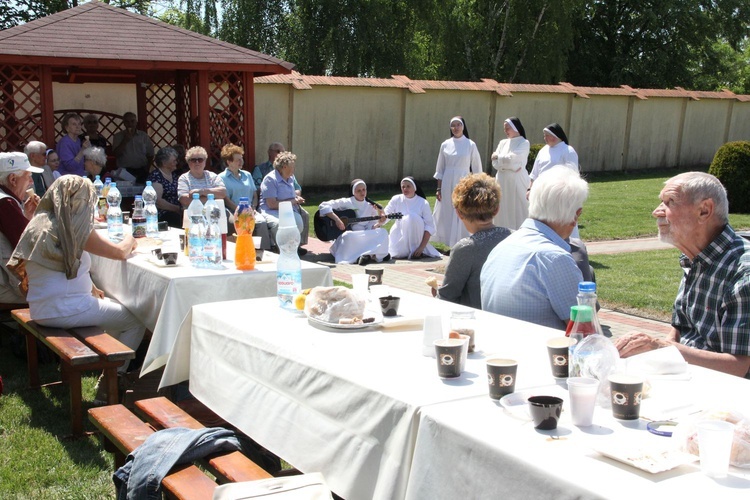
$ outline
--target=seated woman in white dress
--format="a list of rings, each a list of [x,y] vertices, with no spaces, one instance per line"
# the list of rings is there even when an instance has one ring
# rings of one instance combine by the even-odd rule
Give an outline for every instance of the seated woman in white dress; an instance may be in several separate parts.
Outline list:
[[[27,296],[31,317],[40,325],[61,328],[69,328],[97,325],[131,349],[136,350],[143,339],[145,328],[139,319],[118,302],[104,297],[104,292],[95,287],[90,274],[91,258],[89,253],[110,259],[125,260],[137,246],[136,240],[129,233],[118,243],[111,242],[107,237],[94,230],[93,219],[97,198],[93,184],[87,179],[72,175],[63,175],[51,185],[41,200],[33,218],[27,226],[7,266],[20,278]],[[105,385],[101,384],[97,391],[96,400],[106,400]],[[118,370],[118,376],[124,375],[129,363],[125,363]]]
[[[381,207],[367,198],[367,185],[362,179],[354,179],[351,184],[349,197],[326,201],[319,205],[320,216],[325,216],[334,221],[338,229],[345,232],[338,236],[330,249],[336,263],[348,264],[356,261],[362,266],[373,260],[379,262],[390,260],[388,252],[388,232],[381,227],[386,221]],[[335,211],[346,210],[355,210],[357,218],[382,216],[375,220],[356,222],[348,230]]]
[[[402,194],[394,196],[389,202],[385,209],[385,214],[402,213],[402,218],[394,223],[389,235],[389,252],[392,258],[405,258],[440,257],[440,253],[428,242],[435,230],[435,226],[429,204],[425,198],[424,194],[411,175],[403,178],[400,185]]]

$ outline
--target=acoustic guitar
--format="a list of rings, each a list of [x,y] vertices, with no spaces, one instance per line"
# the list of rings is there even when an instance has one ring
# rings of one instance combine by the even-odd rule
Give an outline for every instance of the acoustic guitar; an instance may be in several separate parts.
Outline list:
[[[345,210],[334,210],[334,212],[339,218],[345,226],[345,230],[343,231],[338,228],[334,220],[326,215],[321,216],[318,210],[314,216],[314,231],[317,238],[322,241],[330,241],[334,240],[345,231],[350,230],[350,226],[354,223],[375,220],[379,220],[381,216],[356,217],[356,212],[350,208]],[[400,213],[385,215],[386,219],[400,219],[404,216]]]

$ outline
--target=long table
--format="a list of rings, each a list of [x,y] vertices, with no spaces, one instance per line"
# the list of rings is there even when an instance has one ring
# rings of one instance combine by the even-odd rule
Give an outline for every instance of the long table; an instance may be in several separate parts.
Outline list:
[[[544,342],[560,335],[558,331],[477,310],[477,353],[470,355],[461,378],[446,381],[437,377],[436,360],[422,355],[422,328],[369,328],[362,330],[319,329],[302,316],[280,311],[273,299],[256,299],[195,306],[182,325],[163,376],[162,386],[189,379],[191,392],[216,413],[303,471],[321,471],[334,491],[346,498],[490,498],[502,495],[509,497],[616,497],[633,485],[640,492],[663,492],[659,484],[675,476],[695,474],[693,480],[676,479],[670,483],[686,489],[700,483],[714,499],[746,486],[746,477],[733,470],[730,487],[703,477],[694,464],[652,476],[599,456],[582,444],[583,438],[598,439],[609,435],[644,438],[643,424],[632,429],[611,419],[603,409],[597,417],[598,431],[576,429],[563,418],[559,436],[539,434],[526,419],[510,414],[488,398],[485,360],[494,353],[519,360],[516,392],[536,388],[564,390],[551,376]],[[403,316],[441,314],[447,331],[451,311],[466,308],[399,290]],[[697,380],[704,387],[733,387],[738,395],[747,393],[748,381],[691,366],[692,381],[672,382],[685,391]],[[714,390],[720,401],[727,396]]]
[[[141,245],[132,257],[124,261],[117,261],[92,255],[91,275],[94,281],[107,295],[116,299],[136,315],[153,334],[142,370],[142,374],[158,369],[165,364],[180,325],[193,305],[238,299],[276,296],[276,261],[279,255],[269,252],[264,253],[264,263],[258,263],[254,271],[238,271],[233,263],[234,244],[230,242],[227,249],[228,260],[223,260],[223,269],[203,269],[192,267],[185,254],[179,254],[177,266],[165,266],[151,257],[152,246]],[[302,261],[302,283],[304,288],[333,285],[329,267]],[[172,230],[161,234],[166,244],[177,245],[179,231]]]

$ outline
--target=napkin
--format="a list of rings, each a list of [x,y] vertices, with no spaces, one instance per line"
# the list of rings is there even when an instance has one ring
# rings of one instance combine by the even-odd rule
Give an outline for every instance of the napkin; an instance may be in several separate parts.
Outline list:
[[[633,356],[624,360],[626,364],[626,371],[632,373],[637,373],[647,375],[662,375],[675,376],[669,378],[690,378],[687,369],[688,364],[675,346],[669,346]]]
[[[409,330],[422,329],[423,327],[424,318],[420,316],[397,316],[395,317],[383,317],[383,321],[382,328],[386,329],[393,328],[397,328],[405,330]]]

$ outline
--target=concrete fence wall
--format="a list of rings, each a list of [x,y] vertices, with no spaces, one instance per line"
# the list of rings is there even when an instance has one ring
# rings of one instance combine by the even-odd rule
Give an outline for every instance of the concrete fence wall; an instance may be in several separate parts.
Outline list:
[[[552,85],[501,84],[488,79],[481,82],[447,82],[417,81],[395,75],[391,80],[310,76],[295,74],[255,78],[256,158],[246,158],[247,164],[265,161],[268,144],[278,140],[297,155],[297,177],[304,186],[342,185],[359,176],[369,183],[396,183],[407,174],[423,180],[433,176],[439,145],[449,137],[449,119],[455,115],[464,115],[471,137],[479,148],[485,170],[490,172],[489,157],[503,137],[503,120],[511,115],[521,118],[531,144],[542,144],[542,128],[553,121],[561,124],[578,153],[583,172],[614,171],[675,167],[698,168],[708,166],[718,148],[727,141],[750,140],[750,96],[721,92],[618,88],[579,88],[568,84]],[[74,86],[55,83],[55,108],[107,108],[104,99],[117,108],[110,111],[129,110],[135,106],[135,90],[119,85],[88,84]]]

